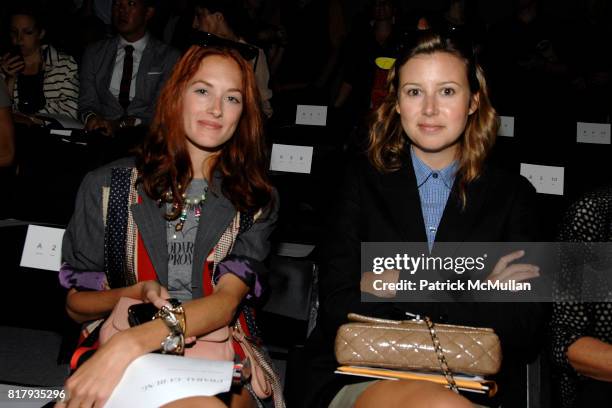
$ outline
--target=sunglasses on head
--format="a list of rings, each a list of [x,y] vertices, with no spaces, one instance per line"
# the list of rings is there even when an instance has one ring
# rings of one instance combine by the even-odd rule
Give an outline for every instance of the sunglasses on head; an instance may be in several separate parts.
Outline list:
[[[248,61],[255,60],[254,65],[254,70],[257,63],[257,58],[259,54],[259,51],[257,47],[251,45],[230,40],[214,35],[208,32],[200,31],[196,31],[193,35],[191,44],[203,47],[211,47],[231,49],[237,50],[243,58]]]
[[[395,56],[382,56],[375,59],[376,64],[380,69],[388,70],[392,68],[396,59],[399,59],[414,48],[424,36],[429,35],[433,33],[438,35],[444,40],[450,40],[453,44],[455,48],[459,50],[466,57],[471,60],[475,57],[474,49],[474,45],[469,34],[463,28],[452,25],[443,25],[443,26],[425,30],[413,29],[404,31],[400,36],[395,52]]]

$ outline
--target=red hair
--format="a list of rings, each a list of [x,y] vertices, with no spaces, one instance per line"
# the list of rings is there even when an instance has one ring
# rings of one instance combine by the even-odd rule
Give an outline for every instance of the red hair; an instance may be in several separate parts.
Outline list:
[[[184,191],[194,176],[188,149],[183,121],[183,96],[190,81],[197,72],[205,58],[215,55],[233,60],[239,66],[242,76],[243,110],[234,134],[222,147],[218,155],[211,157],[210,174],[206,175],[211,183],[216,172],[222,176],[221,191],[239,211],[251,211],[266,207],[272,201],[272,187],[267,176],[265,147],[263,137],[263,122],[259,103],[260,99],[252,67],[237,51],[222,48],[191,46],[176,64],[159,97],[150,131],[137,160],[140,177],[145,193],[155,200],[164,199],[167,192],[171,192],[175,206],[173,211],[167,215],[169,219],[175,219],[179,215],[183,205],[181,198]]]

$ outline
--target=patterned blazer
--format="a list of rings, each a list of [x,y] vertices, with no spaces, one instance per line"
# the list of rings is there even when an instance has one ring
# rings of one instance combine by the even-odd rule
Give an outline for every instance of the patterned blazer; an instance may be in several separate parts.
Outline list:
[[[205,284],[202,279],[204,267],[210,254],[215,266],[222,260],[213,258],[221,252],[212,250],[223,246],[228,256],[243,257],[256,264],[262,262],[268,255],[270,248],[269,237],[275,225],[277,217],[277,208],[276,204],[256,219],[252,226],[243,232],[237,233],[237,224],[240,218],[240,214],[226,197],[220,192],[221,178],[216,174],[203,207],[195,242],[192,275],[192,290],[193,298],[201,297]],[[64,236],[62,249],[63,261],[77,272],[99,272],[105,270],[104,242],[105,232],[105,200],[112,199],[103,197],[110,186],[112,169],[117,168],[133,167],[133,159],[122,159],[87,174],[81,185],[77,197],[75,211]],[[139,202],[130,204],[130,214],[139,233],[151,263],[161,284],[167,287],[168,281],[168,256],[165,213],[165,206],[161,207],[144,193],[139,186],[138,190]]]
[[[164,286],[168,286],[168,255],[166,221],[164,217],[166,206],[158,204],[144,193],[139,185],[134,189],[137,174],[133,159],[122,159],[87,174],[78,192],[75,211],[64,235],[62,251],[64,264],[60,273],[60,282],[65,286],[78,288],[82,275],[107,276],[97,281],[102,284],[90,289],[121,286],[121,280],[115,280],[107,269],[109,236],[114,233],[107,228],[114,220],[127,218],[110,215],[116,211],[121,211],[122,204],[128,204],[127,225],[124,243],[125,256],[117,258],[126,266],[121,276],[132,274],[143,280],[156,279]],[[260,266],[270,250],[269,238],[277,218],[277,198],[264,212],[259,211],[253,216],[241,214],[221,192],[222,177],[215,173],[204,202],[197,232],[195,236],[191,286],[193,299],[212,293],[218,278],[224,273],[231,273],[237,276],[251,288],[249,295],[259,297],[261,293],[261,274],[266,270]],[[235,317],[235,325],[240,327],[249,339],[253,358],[272,391],[276,406],[284,406],[280,381],[268,356],[258,346],[258,332],[252,308],[248,303],[243,303]],[[241,348],[234,339],[234,349],[241,359],[246,357],[246,350]],[[85,353],[76,351],[70,365],[75,368],[79,360]],[[99,325],[101,319],[84,328],[83,334],[92,333],[94,325]],[[126,181],[127,189],[115,188]],[[249,386],[250,391],[256,399],[256,392]],[[127,285],[135,279],[127,279]]]

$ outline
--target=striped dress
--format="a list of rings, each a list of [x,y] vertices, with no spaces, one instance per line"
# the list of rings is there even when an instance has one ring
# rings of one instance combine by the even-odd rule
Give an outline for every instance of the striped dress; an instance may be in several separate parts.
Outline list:
[[[77,114],[79,90],[78,69],[75,59],[68,55],[58,51],[50,45],[42,45],[42,51],[44,66],[43,92],[45,97],[46,105],[37,113],[45,113],[67,115],[77,120]],[[18,81],[13,89],[13,110],[18,111],[19,98]]]

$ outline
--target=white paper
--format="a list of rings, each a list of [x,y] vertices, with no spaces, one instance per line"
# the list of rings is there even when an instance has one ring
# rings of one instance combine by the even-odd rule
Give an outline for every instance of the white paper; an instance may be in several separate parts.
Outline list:
[[[311,170],[313,150],[313,146],[302,146],[278,144],[273,144],[270,165],[270,170],[288,172],[304,173],[309,174]]]
[[[603,144],[611,144],[611,125],[606,123],[591,123],[577,122],[577,142],[580,143]]]
[[[29,225],[26,235],[20,266],[55,271],[59,271],[61,262],[61,248],[64,229],[55,228],[33,225]]]
[[[214,361],[151,353],[140,357],[130,364],[106,404],[104,408],[115,408],[136,407],[140,408],[157,407],[179,399],[197,396],[210,396],[229,391],[231,386],[233,369],[233,361]]]
[[[498,131],[498,135],[500,136],[509,137],[514,137],[514,117],[508,116],[500,116],[500,126]]]
[[[297,105],[296,114],[296,124],[305,125],[326,126],[327,106],[307,105]]]
[[[520,174],[528,179],[536,189],[538,193],[557,195],[563,195],[564,187],[564,168],[562,167],[537,165],[521,163]]]
[[[85,124],[69,116],[60,114],[42,113],[35,115],[43,120],[47,119],[53,119],[57,121],[60,125],[66,129],[83,129]]]
[[[72,130],[62,129],[52,129],[48,132],[51,134],[63,136],[71,136],[72,134]]]

